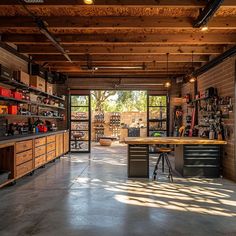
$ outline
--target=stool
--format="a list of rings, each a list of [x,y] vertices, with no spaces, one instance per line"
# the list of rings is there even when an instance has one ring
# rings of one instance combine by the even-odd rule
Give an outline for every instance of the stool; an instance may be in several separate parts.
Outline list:
[[[168,167],[169,171],[168,179],[169,178],[173,183],[172,169],[171,164],[169,160],[168,155],[172,150],[169,148],[160,148],[159,153],[160,151],[160,154],[155,166],[155,168],[153,172],[153,178],[155,181],[156,177],[159,163],[162,159],[162,171],[164,174],[164,169],[165,161]]]

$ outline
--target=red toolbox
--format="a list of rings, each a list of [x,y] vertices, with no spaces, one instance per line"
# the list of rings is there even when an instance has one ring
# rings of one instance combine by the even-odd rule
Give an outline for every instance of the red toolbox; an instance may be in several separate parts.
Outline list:
[[[8,105],[8,114],[17,115],[18,111],[18,106],[14,105],[10,105],[9,107]]]
[[[19,100],[22,100],[22,93],[15,91],[12,92],[12,97]]]
[[[11,97],[11,90],[1,87],[0,88],[0,96],[9,97]]]

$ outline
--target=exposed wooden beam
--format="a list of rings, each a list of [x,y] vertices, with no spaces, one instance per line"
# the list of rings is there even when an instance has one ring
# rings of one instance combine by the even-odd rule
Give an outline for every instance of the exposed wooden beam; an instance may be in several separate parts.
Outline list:
[[[92,6],[102,6],[106,7],[118,5],[119,6],[123,5],[128,6],[140,6],[161,7],[176,7],[197,8],[202,7],[206,5],[206,1],[204,0],[157,0],[108,0],[110,1],[104,0],[96,0],[95,4]],[[83,1],[84,0],[69,0],[71,1],[65,0],[44,0],[43,3],[37,3],[36,1],[32,3],[27,3],[27,5],[36,6],[42,6],[46,5],[47,7],[60,6],[69,6],[80,5],[81,7],[85,5]],[[18,0],[1,0],[0,5],[18,5],[20,4]],[[233,0],[225,0],[223,4],[223,6],[227,7],[231,7],[235,6],[235,1]]]
[[[50,29],[85,29],[89,28],[100,29],[131,29],[140,28],[163,29],[192,29],[193,19],[186,17],[158,17],[154,16],[150,17],[138,17],[116,16],[104,17],[100,16],[86,17],[62,16],[64,17],[43,17],[43,20],[47,22],[47,27],[50,31]],[[36,25],[32,18],[33,17],[27,17],[22,16],[18,17],[0,17],[0,28],[13,29],[25,29],[36,28]],[[209,28],[214,29],[236,29],[236,17],[215,17],[208,25]]]
[[[73,45],[75,46],[65,46],[64,48],[69,55],[76,54],[85,54],[87,53],[95,55],[102,54],[141,54],[139,55],[146,54],[167,54],[165,53],[174,54],[192,54],[192,52],[195,54],[204,54],[208,55],[217,54],[223,53],[223,47],[219,46],[214,46],[210,45],[206,46],[181,46],[183,45],[175,46],[171,45],[165,46],[161,45],[161,46],[150,47],[138,46],[133,47],[125,46],[109,46],[105,47],[97,46]],[[23,53],[32,54],[47,54],[60,54],[55,48],[54,46],[48,45],[19,45],[18,48],[19,52]]]
[[[145,74],[139,73],[134,73],[136,74],[131,73],[127,74],[127,73],[110,74],[112,73],[104,74],[99,74],[93,73],[83,74],[76,72],[70,72],[66,74],[71,78],[84,78],[82,79],[91,78],[98,78],[102,79],[107,78],[113,79],[111,78],[133,78],[137,80],[138,79],[147,78],[156,80],[157,79],[161,79],[174,78],[177,76],[184,76],[185,74],[186,73],[180,74],[180,73],[166,76],[168,75],[167,74],[162,72]]]
[[[166,56],[164,55],[152,56],[154,55],[137,56],[127,55],[123,56],[117,55],[112,55],[108,57],[107,55],[96,55],[92,56],[82,55],[72,55],[70,59],[74,62],[83,61],[123,61],[130,62],[134,61],[145,62],[155,62],[153,61],[160,62],[165,62],[166,60]],[[36,61],[41,62],[39,61],[50,62],[65,61],[65,58],[61,55],[44,55],[40,54],[42,55],[34,55],[33,59]],[[169,62],[190,62],[192,61],[192,57],[189,55],[170,55],[169,58]],[[195,63],[196,62],[207,62],[209,59],[209,57],[205,55],[196,55],[194,58]]]
[[[170,6],[177,7],[203,7],[206,3],[202,0],[197,1],[193,0],[180,0],[182,1],[175,0],[158,0],[160,1],[152,0],[109,0],[111,1],[103,0],[96,0],[95,4],[92,6],[105,6],[105,7],[117,5],[123,5],[128,6],[126,5],[135,6],[142,6],[147,5],[153,7],[172,7]],[[49,6],[62,6],[75,5],[79,5],[83,6],[85,5],[83,1],[84,0],[69,0],[71,1],[65,0],[45,0],[47,1],[43,1],[43,3],[36,3],[38,2],[32,3],[27,3],[27,5],[35,6],[33,5],[40,6],[46,5]],[[10,0],[12,1],[6,0],[1,0],[0,5],[20,5],[20,2],[17,0]],[[230,2],[232,1],[227,1]]]
[[[114,45],[123,45],[128,43],[134,45],[153,45],[168,44],[185,45],[218,44],[235,44],[236,38],[236,33],[228,34],[215,34],[209,33],[207,34],[198,32],[200,33],[186,34],[187,33],[176,34],[136,34],[135,35],[129,34],[108,34],[86,35],[78,35],[74,34],[56,35],[61,44],[80,44],[90,44],[102,46],[107,45],[113,46]],[[51,44],[43,35],[33,34],[2,34],[2,41],[7,42],[18,44],[29,44],[33,45],[44,44]]]

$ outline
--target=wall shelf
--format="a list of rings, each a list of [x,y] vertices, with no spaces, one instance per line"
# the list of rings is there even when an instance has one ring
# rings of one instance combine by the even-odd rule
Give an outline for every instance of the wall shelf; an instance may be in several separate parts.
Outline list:
[[[43,95],[44,96],[53,98],[57,100],[64,101],[66,100],[62,98],[63,97],[60,97],[53,95],[50,94],[37,89],[37,88],[32,87],[28,86],[25,84],[18,82],[13,79],[11,80],[12,79],[8,79],[1,77],[0,78],[0,83],[2,83],[7,84],[16,88],[18,88],[28,90],[35,93],[39,95]]]
[[[54,116],[46,116],[30,115],[21,115],[5,114],[0,114],[0,117],[11,117],[26,118],[34,118],[49,119],[63,119],[63,117],[57,117],[59,116],[52,117]]]
[[[57,109],[65,110],[65,108],[63,107],[59,107],[52,105],[39,103],[31,101],[26,100],[22,100],[9,97],[0,96],[0,100],[2,100],[12,102],[23,103],[32,105],[36,105],[42,107],[47,107]]]

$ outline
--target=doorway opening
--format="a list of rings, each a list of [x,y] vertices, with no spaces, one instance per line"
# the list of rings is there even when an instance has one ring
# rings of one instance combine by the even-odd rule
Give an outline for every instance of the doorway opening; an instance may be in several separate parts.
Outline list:
[[[108,148],[116,147],[123,144],[126,137],[166,136],[168,135],[168,102],[167,95],[159,94],[150,94],[145,90],[91,90],[86,93],[82,92],[70,96],[70,131],[71,143],[70,147],[72,152],[90,152],[91,148],[97,148],[100,150]]]

